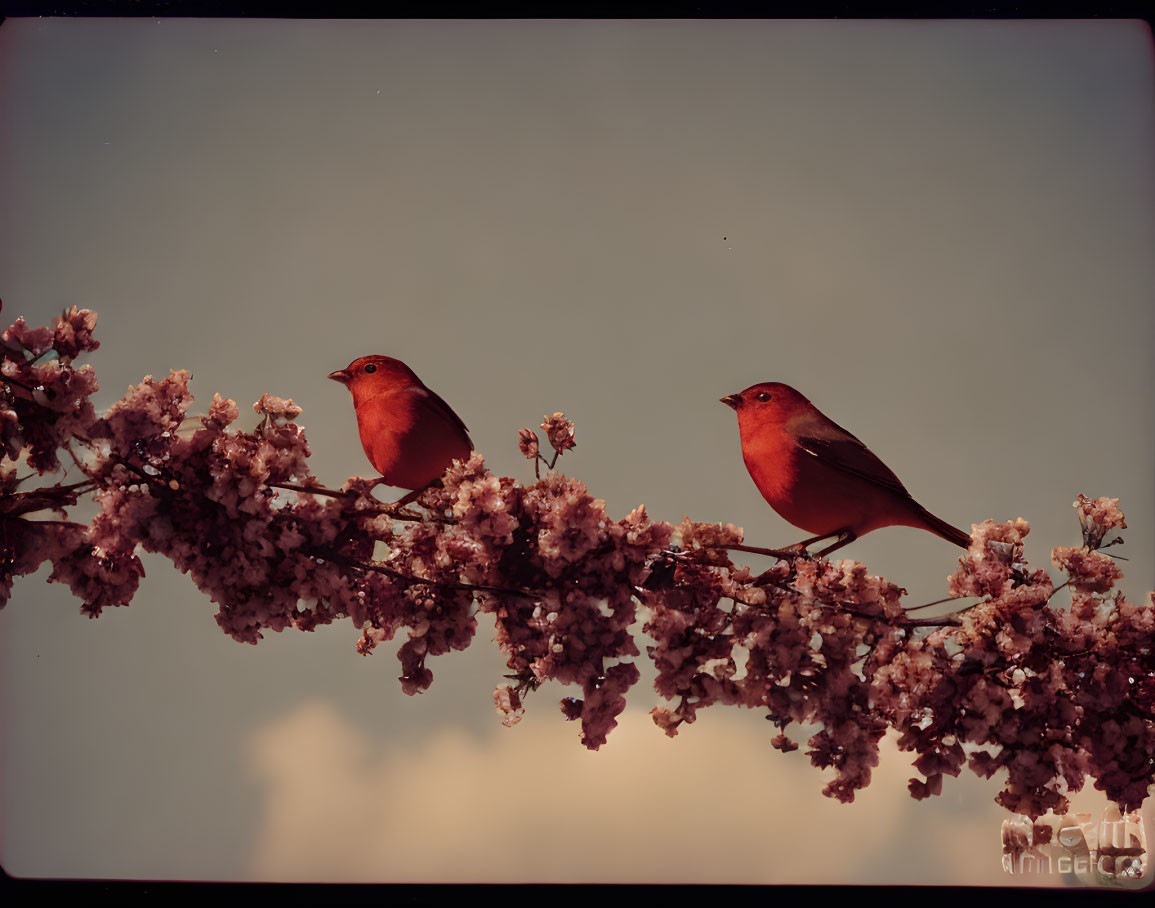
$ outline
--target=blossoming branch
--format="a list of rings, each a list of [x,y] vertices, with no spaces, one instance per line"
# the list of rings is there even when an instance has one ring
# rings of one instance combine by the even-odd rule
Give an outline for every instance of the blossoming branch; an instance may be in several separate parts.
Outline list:
[[[96,350],[95,313],[73,307],[47,327],[31,328],[20,318],[0,337],[0,606],[10,599],[15,578],[51,564],[50,581],[67,584],[88,616],[131,603],[143,572],[138,550],[163,554],[217,604],[216,622],[235,640],[256,644],[265,631],[308,630],[340,619],[352,622],[361,654],[404,632],[398,652],[402,690],[414,695],[432,684],[429,658],[471,645],[480,613],[491,615],[510,672],[493,697],[505,724],[516,724],[530,695],[549,680],[575,689],[560,702],[563,718],[579,722],[582,744],[595,750],[605,743],[640,676],[636,663],[643,651],[657,668],[655,724],[673,737],[710,705],[755,709],[773,724],[767,742],[786,752],[800,747],[791,731],[811,726],[806,751],[814,765],[834,771],[823,793],[847,802],[869,781],[883,733],[894,728],[900,748],[915,753],[912,796],[933,796],[965,767],[983,776],[1006,773],[998,803],[1034,819],[1050,808],[1060,813],[1088,777],[1126,812],[1140,806],[1155,775],[1155,596],[1135,605],[1113,588],[1122,573],[1108,552],[1126,523],[1115,499],[1076,500],[1084,546],[1054,548],[1051,562],[1068,577],[1060,586],[1024,560],[1025,520],[979,523],[950,583],[950,596],[966,603],[948,615],[928,619],[903,605],[904,590],[851,560],[832,561],[784,551],[773,568],[757,574],[728,556],[745,548],[741,529],[730,525],[654,522],[642,506],[616,521],[580,481],[553,470],[560,456],[575,446],[574,424],[557,412],[540,424],[553,453],[547,461],[536,431],[521,430],[518,448],[535,466],[531,485],[491,473],[476,452],[404,508],[387,506],[370,494],[374,483],[357,477],[330,489],[309,472],[309,448],[293,402],[266,394],[255,404],[256,424],[245,429],[236,403],[215,394],[204,417],[190,418],[189,373],[144,379],[101,417],[89,400],[98,387],[93,368],[75,361]],[[100,511],[88,524],[69,519],[69,509],[91,494]],[[31,479],[68,468],[77,481],[38,486]],[[389,555],[374,560],[379,542]]]

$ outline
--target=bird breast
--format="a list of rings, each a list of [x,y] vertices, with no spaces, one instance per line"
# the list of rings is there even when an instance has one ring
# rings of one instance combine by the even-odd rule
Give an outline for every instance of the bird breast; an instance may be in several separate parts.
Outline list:
[[[788,502],[795,483],[799,467],[796,447],[791,439],[782,432],[754,431],[744,432],[741,438],[741,444],[744,461],[751,476],[762,495],[777,510]]]
[[[400,459],[402,443],[414,423],[412,406],[398,395],[387,395],[360,401],[356,408],[359,432],[364,450],[371,464],[389,481],[391,470]]]

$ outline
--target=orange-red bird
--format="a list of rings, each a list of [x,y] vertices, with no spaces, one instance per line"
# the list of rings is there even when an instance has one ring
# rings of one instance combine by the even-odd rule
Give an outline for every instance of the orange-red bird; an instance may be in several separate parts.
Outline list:
[[[388,485],[415,491],[422,490],[440,478],[454,459],[466,460],[473,448],[465,424],[446,402],[422,382],[411,369],[399,360],[381,355],[359,357],[344,369],[333,372],[328,377],[347,386],[352,393],[361,441],[368,459]]]
[[[961,547],[970,546],[970,536],[930,513],[913,499],[896,476],[856,437],[821,413],[805,396],[783,383],[761,383],[720,400],[737,411],[743,459],[762,496],[781,517],[815,536],[798,544],[802,547],[833,536],[837,541],[816,554],[824,556],[866,533],[885,526],[902,525],[925,529]]]

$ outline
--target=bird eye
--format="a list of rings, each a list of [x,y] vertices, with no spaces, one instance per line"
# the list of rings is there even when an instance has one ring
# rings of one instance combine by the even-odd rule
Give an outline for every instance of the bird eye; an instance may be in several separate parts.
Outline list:
[[[364,369],[365,373],[369,373],[370,374],[374,373],[377,369],[376,365],[372,363],[365,365]]]
[[[762,392],[757,395],[757,400],[761,402],[766,402],[771,399],[771,395],[766,392]]]

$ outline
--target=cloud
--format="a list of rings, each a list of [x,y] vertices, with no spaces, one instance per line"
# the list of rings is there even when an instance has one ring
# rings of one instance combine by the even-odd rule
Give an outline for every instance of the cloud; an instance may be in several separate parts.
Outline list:
[[[605,747],[595,754],[578,745],[575,728],[549,715],[530,716],[519,726],[480,737],[445,727],[414,743],[374,751],[370,737],[325,701],[313,700],[255,732],[250,741],[250,769],[266,790],[266,805],[250,864],[253,878],[275,880],[431,882],[904,883],[998,884],[1053,881],[1011,879],[1000,868],[1000,823],[1008,815],[994,804],[995,783],[966,776],[944,782],[944,797],[915,803],[906,790],[910,760],[887,739],[874,781],[850,806],[821,796],[824,777],[798,752],[785,756],[768,747],[769,732],[752,713],[705,715],[672,740],[659,733],[646,714],[627,711]]]

